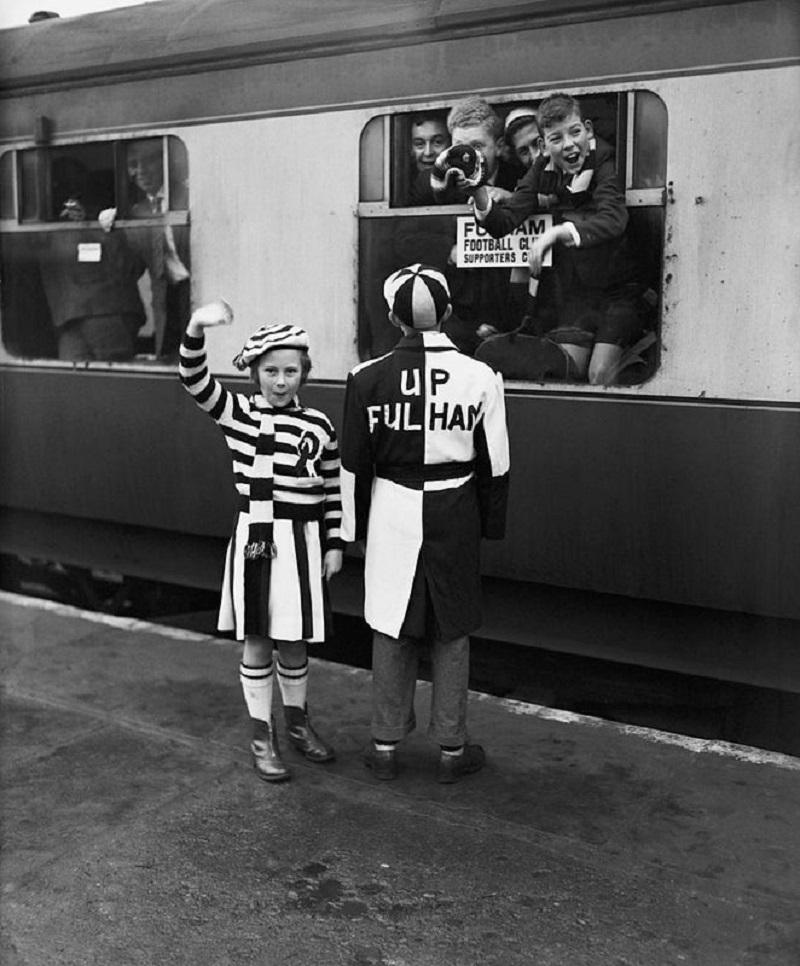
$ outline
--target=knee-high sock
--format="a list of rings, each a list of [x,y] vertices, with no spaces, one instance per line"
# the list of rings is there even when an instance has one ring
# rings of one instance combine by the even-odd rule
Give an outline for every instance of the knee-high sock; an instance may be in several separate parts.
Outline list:
[[[308,672],[309,666],[307,660],[300,668],[291,668],[284,666],[279,659],[277,663],[278,681],[284,707],[306,708]]]
[[[242,663],[239,668],[240,680],[245,700],[250,717],[254,719],[270,722],[272,709],[273,677],[273,663],[259,667],[251,667]]]

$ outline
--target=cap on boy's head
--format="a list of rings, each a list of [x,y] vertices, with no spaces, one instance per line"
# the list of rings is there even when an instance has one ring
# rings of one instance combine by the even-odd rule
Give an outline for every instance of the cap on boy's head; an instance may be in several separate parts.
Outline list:
[[[308,336],[305,330],[292,324],[276,323],[261,327],[251,335],[239,353],[233,360],[235,367],[241,371],[247,369],[253,361],[269,350],[275,349],[292,348],[308,350],[309,346]]]
[[[411,328],[422,330],[434,328],[448,317],[450,308],[450,293],[445,277],[436,268],[416,263],[397,271],[387,278],[384,284],[384,296],[391,313],[398,321]]]
[[[504,124],[504,131],[508,134],[511,127],[515,122],[538,123],[535,109],[529,105],[522,105],[512,109],[506,117]],[[520,128],[523,124],[516,124]]]

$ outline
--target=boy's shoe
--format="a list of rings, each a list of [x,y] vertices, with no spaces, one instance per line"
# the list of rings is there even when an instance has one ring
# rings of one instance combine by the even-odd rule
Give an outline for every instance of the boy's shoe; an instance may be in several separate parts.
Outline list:
[[[363,759],[366,768],[372,771],[376,778],[383,781],[394,780],[398,775],[398,766],[396,749],[382,750],[377,750],[372,742],[364,754]]]
[[[253,766],[259,778],[265,781],[274,782],[288,780],[292,775],[281,759],[273,717],[269,723],[257,720],[254,723],[254,732],[250,747],[252,756]]]
[[[486,759],[484,749],[478,744],[465,744],[462,754],[456,755],[449,755],[441,752],[437,768],[437,782],[442,783],[453,783],[457,782],[466,775],[474,773],[483,768]]]
[[[309,760],[316,763],[329,762],[335,760],[335,751],[313,729],[306,709],[289,706],[284,709],[288,740],[292,746]]]

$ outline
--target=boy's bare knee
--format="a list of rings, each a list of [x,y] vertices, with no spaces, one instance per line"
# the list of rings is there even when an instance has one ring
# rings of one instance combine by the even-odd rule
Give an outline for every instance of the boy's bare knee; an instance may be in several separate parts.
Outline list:
[[[276,641],[281,664],[285,667],[292,668],[298,668],[303,666],[307,659],[307,648],[306,641]]]
[[[618,363],[624,351],[622,347],[607,343],[598,343],[594,345],[588,370],[588,382],[593,385],[608,385],[612,380]]]
[[[243,661],[247,666],[258,667],[263,667],[267,665],[271,662],[273,646],[271,639],[253,635],[247,635],[244,645],[243,654]]]
[[[582,378],[586,375],[587,367],[589,363],[591,349],[586,347],[569,343],[561,343],[560,347],[569,357],[571,361],[571,369],[578,378]]]

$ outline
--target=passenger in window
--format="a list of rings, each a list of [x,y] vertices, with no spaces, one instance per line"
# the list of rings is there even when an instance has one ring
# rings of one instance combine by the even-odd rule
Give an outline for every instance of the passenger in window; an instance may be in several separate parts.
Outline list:
[[[59,358],[68,361],[127,361],[136,355],[136,336],[146,319],[137,283],[143,267],[122,236],[110,236],[98,228],[81,228],[74,231],[53,232],[38,240],[39,250],[38,257],[41,279],[56,336]]]
[[[504,139],[514,162],[518,163],[524,173],[532,167],[534,163],[542,154],[542,141],[535,108],[531,105],[522,105],[512,109],[506,117],[504,129]]]
[[[481,152],[485,162],[485,183],[490,194],[499,201],[509,196],[516,183],[516,168],[503,159],[503,122],[492,106],[482,98],[475,96],[456,103],[448,114],[447,125],[454,145],[467,144]],[[431,203],[448,204],[464,204],[470,201],[472,189],[455,173],[442,184],[434,177],[429,179],[427,196]]]
[[[145,266],[122,235],[112,236],[99,227],[86,226],[72,230],[59,230],[37,236],[33,242],[40,276],[56,338],[58,358],[68,361],[125,361],[134,357],[136,350],[136,335],[146,320],[137,282]],[[55,200],[62,220],[82,223],[94,215],[98,204],[89,198],[85,169],[74,158],[61,158],[54,162],[52,174]]]
[[[71,156],[54,159],[51,170],[53,209],[57,219],[64,221],[85,221],[97,214],[92,208],[87,197],[88,173],[84,164]]]
[[[486,269],[458,268],[456,264],[455,223],[450,219],[405,219],[397,233],[395,247],[397,263],[406,264],[420,261],[438,268],[447,278],[452,298],[453,314],[442,329],[462,351],[472,354],[485,336],[514,329],[520,323],[509,300],[509,269]],[[503,160],[503,122],[493,108],[481,97],[471,97],[455,104],[448,115],[447,126],[454,144],[468,144],[480,151],[485,161],[486,190],[499,201],[510,196],[518,178],[518,170]],[[423,174],[416,184],[418,204],[464,204],[470,201],[471,189],[453,175],[434,190],[432,176]]]
[[[97,219],[99,211],[113,203],[113,184],[104,184],[105,176],[113,178],[113,171],[95,171],[90,173],[85,164],[77,158],[70,155],[54,157],[51,168],[51,194],[53,206],[52,216],[54,220],[67,221],[85,221]]]
[[[161,227],[136,228],[127,232],[130,244],[142,260],[148,272],[152,296],[152,310],[155,332],[154,348],[156,356],[161,359],[176,359],[181,336],[189,316],[190,306],[188,228],[165,224]],[[161,138],[152,138],[128,143],[126,160],[129,179],[129,217],[134,218],[157,218],[167,213],[163,158],[163,142]]]
[[[504,119],[504,141],[512,163],[519,165],[519,175],[521,179],[542,153],[542,141],[535,106],[528,104],[524,104],[513,108]],[[521,320],[524,314],[527,302],[529,273],[527,267],[514,267],[510,270],[509,287],[509,302],[514,317]],[[491,335],[499,334],[494,331]]]
[[[128,143],[126,162],[128,174],[133,190],[133,200],[130,209],[130,217],[146,217],[153,214],[161,214],[164,209],[163,143],[161,138],[141,140]]]
[[[494,238],[508,234],[533,212],[550,209],[554,215],[554,226],[535,241],[530,251],[529,264],[532,281],[529,314],[523,332],[540,338],[525,343],[526,357],[522,359],[519,341],[512,336],[483,345],[480,357],[495,364],[504,374],[518,378],[588,379],[593,385],[612,382],[624,352],[644,331],[646,323],[640,300],[642,289],[625,238],[628,216],[624,196],[618,186],[612,149],[594,135],[591,121],[583,117],[579,101],[567,94],[554,94],[541,103],[538,118],[546,154],[538,158],[510,198],[499,200],[482,187],[475,192],[475,216]],[[552,248],[552,269],[542,269],[543,257]],[[526,372],[509,372],[509,365],[517,369],[524,364]]]
[[[412,205],[420,203],[420,186],[424,188],[436,157],[451,144],[451,139],[445,118],[434,114],[421,114],[413,117],[411,121],[411,167],[409,179],[410,190],[409,203]]]

